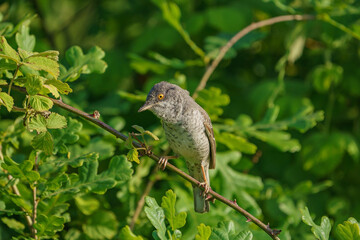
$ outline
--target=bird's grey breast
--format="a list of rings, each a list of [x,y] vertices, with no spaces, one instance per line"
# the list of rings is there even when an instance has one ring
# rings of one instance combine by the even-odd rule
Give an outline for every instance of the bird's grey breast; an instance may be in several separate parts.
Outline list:
[[[188,161],[204,161],[208,160],[210,150],[209,141],[206,134],[204,124],[204,119],[200,111],[196,108],[186,108],[178,119],[176,123],[171,123],[163,120],[163,127],[170,146],[174,152],[181,155]]]

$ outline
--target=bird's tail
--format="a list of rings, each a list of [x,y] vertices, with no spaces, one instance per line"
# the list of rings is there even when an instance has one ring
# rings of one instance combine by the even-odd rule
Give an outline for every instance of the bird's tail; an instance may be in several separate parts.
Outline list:
[[[209,201],[205,200],[206,198],[206,196],[204,196],[203,191],[201,188],[195,185],[193,185],[194,204],[194,210],[199,213],[204,213],[209,212],[210,206]],[[207,181],[210,187],[209,169],[207,168],[205,168],[205,175],[207,179]]]

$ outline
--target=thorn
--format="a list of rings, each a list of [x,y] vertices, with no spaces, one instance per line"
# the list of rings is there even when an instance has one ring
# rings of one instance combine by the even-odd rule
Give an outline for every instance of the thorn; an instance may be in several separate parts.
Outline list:
[[[278,236],[281,232],[281,230],[276,229],[272,230],[272,232],[273,236]]]
[[[252,220],[251,219],[247,217],[246,223],[247,222],[252,222]]]
[[[232,201],[234,204],[238,206],[237,201],[235,198],[234,201]]]

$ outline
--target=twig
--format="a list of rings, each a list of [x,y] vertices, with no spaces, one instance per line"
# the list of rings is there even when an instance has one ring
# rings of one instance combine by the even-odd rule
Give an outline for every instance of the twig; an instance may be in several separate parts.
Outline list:
[[[285,16],[280,16],[264,20],[259,22],[253,23],[243,29],[228,41],[226,45],[222,47],[217,57],[213,60],[211,64],[207,69],[202,78],[193,95],[194,100],[198,96],[198,92],[205,88],[207,82],[210,77],[216,68],[227,52],[233,45],[248,33],[254,30],[265,26],[272,25],[276,23],[295,20],[298,21],[311,20],[316,18],[312,15],[283,15]]]
[[[16,77],[20,66],[18,64],[17,67],[13,75],[13,78],[11,79],[10,84],[8,90],[8,95],[10,95],[13,83]]]
[[[31,218],[26,210],[22,207],[20,207],[21,209],[25,214],[25,219],[29,228],[32,229],[33,227],[33,223]],[[21,197],[21,195],[15,183],[11,186],[11,188],[15,195]],[[7,176],[7,177],[10,182],[13,178],[8,172],[7,170],[3,169],[3,172],[8,175]],[[4,158],[2,152],[2,144],[0,144],[0,160],[3,160]]]
[[[277,235],[280,233],[279,230],[273,230],[267,225],[263,223],[258,219],[232,201],[227,199],[221,195],[211,189],[210,188],[209,194],[220,201],[231,207],[253,222],[269,235],[273,240],[279,240]],[[103,122],[90,116],[90,115],[82,111],[71,106],[66,104],[60,100],[55,99],[45,96],[49,99],[56,105],[68,111],[80,116],[85,119],[95,124],[124,141],[126,141],[128,137],[125,135],[119,132],[110,126]],[[186,180],[198,186],[201,185],[199,181],[187,174],[173,165],[168,162],[166,168],[167,168],[176,173]],[[159,157],[150,151],[143,153],[157,162],[159,161]],[[26,93],[26,89],[21,87],[13,86],[13,90],[14,89],[21,92]],[[137,148],[142,148],[141,144],[137,142],[133,141],[133,145]],[[205,189],[202,187],[203,191]]]
[[[155,177],[147,183],[147,185],[142,195],[137,204],[137,206],[134,214],[131,221],[130,225],[130,229],[133,230],[135,223],[139,216],[142,210],[145,203],[145,198],[150,192],[154,184],[159,180],[156,176],[155,174],[156,174],[158,170],[158,168],[156,165],[150,176],[154,176],[155,175]]]
[[[33,195],[33,210],[32,221],[33,225],[36,223],[37,213],[38,200],[37,199],[37,186],[36,188],[37,181],[35,181],[34,184],[32,191]],[[38,172],[38,157],[37,153],[35,158],[34,165],[34,171]],[[38,239],[37,235],[37,231],[35,227],[33,226],[32,229],[32,237],[36,239]]]

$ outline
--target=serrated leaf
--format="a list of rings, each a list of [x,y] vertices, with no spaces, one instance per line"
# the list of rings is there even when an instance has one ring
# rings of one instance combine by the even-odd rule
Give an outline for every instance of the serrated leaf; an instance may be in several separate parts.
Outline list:
[[[56,113],[51,113],[47,119],[46,120],[46,127],[49,129],[57,129],[66,128],[67,124],[66,118],[63,116]]]
[[[25,84],[26,90],[29,95],[34,95],[38,94],[41,90],[43,86],[44,82],[42,78],[40,76],[36,75],[31,75],[26,78],[26,82]]]
[[[21,29],[17,32],[15,37],[18,47],[27,51],[33,51],[33,50],[35,46],[35,37],[34,35],[30,35],[29,31],[30,29],[28,26],[24,25],[23,25],[19,28]]]
[[[6,93],[4,92],[0,92],[0,106],[3,105],[7,108],[7,109],[9,113],[12,109],[14,104],[14,101],[12,97]]]
[[[147,130],[143,133],[149,135],[150,136],[156,141],[160,140],[159,139],[156,135],[151,132]]]
[[[131,164],[127,161],[125,156],[116,156],[111,159],[108,169],[100,174],[97,173],[99,164],[98,160],[98,154],[95,154],[95,159],[93,155],[89,155],[90,158],[85,161],[78,171],[78,179],[73,181],[60,189],[54,192],[50,191],[43,195],[48,198],[52,196],[58,195],[60,193],[77,193],[85,190],[85,189],[98,194],[104,194],[109,188],[113,188],[116,184],[125,182],[129,179],[132,173]]]
[[[322,240],[328,240],[331,228],[331,224],[329,218],[325,216],[322,217],[320,226],[315,224],[313,221],[312,217],[310,215],[309,211],[307,207],[303,208],[305,209],[301,209],[302,215],[302,221],[306,224],[312,227],[311,230],[317,239]]]
[[[138,152],[135,148],[131,148],[133,149],[130,149],[127,155],[127,157],[128,161],[133,162],[137,162],[135,163],[140,164],[140,159],[138,157]]]
[[[38,232],[37,235],[40,236],[45,236],[49,235],[51,236],[55,234],[56,232],[60,231],[64,228],[65,218],[63,217],[53,215],[47,216],[43,214],[39,214],[37,218],[37,222],[34,225]]]
[[[31,118],[29,122],[28,126],[27,126],[30,131],[36,130],[38,134],[43,132],[47,131],[46,120],[41,114],[37,114],[36,116]]]
[[[26,180],[27,182],[32,183],[38,180],[40,177],[39,173],[35,171],[33,171],[33,162],[29,160],[24,161],[20,164],[17,163],[10,158],[6,156],[4,156],[4,162],[1,166],[9,172],[13,177]]]
[[[30,96],[29,102],[32,108],[36,110],[37,111],[46,111],[52,108],[53,107],[53,103],[49,98],[42,96],[37,95],[33,96]]]
[[[29,67],[35,70],[42,70],[47,72],[52,75],[56,80],[59,75],[59,65],[57,61],[55,61],[53,55],[50,55],[50,57],[46,56],[43,56],[39,54],[34,54],[25,59],[23,63],[24,65]]]
[[[336,233],[337,235],[339,240],[360,240],[360,224],[353,218],[349,218],[348,220],[343,222],[343,224],[338,224],[336,228]]]
[[[51,155],[53,150],[54,144],[53,139],[50,133],[46,131],[47,132],[43,132],[37,135],[32,139],[31,144],[35,150],[36,149],[41,150],[45,152],[45,154],[50,155]]]
[[[201,223],[197,228],[198,232],[195,237],[195,240],[208,240],[210,238],[211,234],[211,229],[210,227],[205,225],[206,224]]]
[[[87,218],[86,224],[82,224],[82,228],[86,236],[91,239],[111,239],[116,235],[118,224],[118,222],[114,213],[109,211],[101,210],[102,211],[98,211],[93,215]]]
[[[51,94],[52,92],[52,94],[55,98],[59,98],[60,96],[60,95],[57,88],[55,86],[51,85],[44,84],[43,87],[47,89]],[[44,94],[48,94],[47,92]]]
[[[51,85],[57,88],[58,91],[62,94],[66,94],[66,95],[72,92],[72,90],[68,84],[63,82],[59,80],[54,79],[48,80],[44,84]]]
[[[118,239],[135,240],[142,240],[144,239],[140,236],[136,236],[131,230],[127,224],[126,226],[121,229],[118,236]]]
[[[157,230],[155,234],[161,240],[167,240],[166,236],[165,235],[166,231],[164,210],[159,206],[154,198],[147,196],[146,195],[145,200],[145,201],[147,205],[144,210],[148,219],[149,219],[152,224],[156,229]]]
[[[251,232],[249,231],[243,231],[237,234],[235,231],[235,227],[233,222],[231,221],[227,221],[223,222],[220,222],[217,227],[213,229],[211,233],[210,240],[252,240],[253,236]]]
[[[256,145],[253,144],[247,141],[247,139],[240,136],[235,135],[231,133],[225,132],[215,136],[217,141],[222,143],[227,146],[230,150],[237,150],[241,152],[249,154],[253,154],[255,153],[257,149]]]
[[[184,226],[186,222],[186,216],[187,216],[186,212],[181,212],[178,214],[176,214],[175,206],[176,200],[176,195],[171,189],[166,192],[165,196],[162,197],[162,201],[161,206],[165,212],[165,216],[169,223],[173,231],[180,228]]]
[[[18,232],[22,233],[25,228],[25,225],[22,223],[14,219],[6,218],[8,217],[2,217],[1,219],[3,223],[7,225],[7,227],[9,227],[11,229],[16,230],[14,231]]]
[[[3,36],[1,36],[0,43],[0,57],[3,58],[9,59],[17,63],[20,63],[20,58],[18,54],[7,42],[5,37]]]
[[[84,55],[82,49],[78,46],[74,46],[66,51],[66,59],[71,66],[69,70],[60,76],[60,79],[66,82],[75,81],[81,74],[100,73],[104,73],[107,67],[106,61],[101,60],[104,58],[105,54],[103,50],[97,46],[90,49],[88,53]]]

